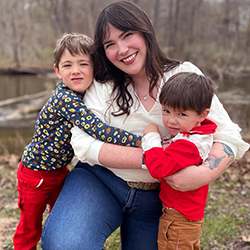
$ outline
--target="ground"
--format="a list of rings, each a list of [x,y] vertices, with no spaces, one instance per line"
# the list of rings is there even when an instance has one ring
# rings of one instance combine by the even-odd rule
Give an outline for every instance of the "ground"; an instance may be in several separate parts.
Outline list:
[[[0,161],[0,249],[9,249],[4,247],[12,246],[11,242],[19,217],[19,212],[17,208],[17,203],[18,197],[16,189],[16,174],[19,157],[15,155],[4,155],[6,156],[1,156]]]
[[[250,151],[248,151],[242,159],[233,163],[225,173],[210,185],[209,196],[205,213],[205,221],[202,239],[202,250],[245,250],[250,249],[250,218],[249,214],[250,210]],[[13,249],[12,244],[12,239],[19,217],[19,212],[17,205],[18,195],[16,189],[16,173],[20,156],[12,155],[4,155],[0,157],[0,249]],[[119,234],[117,231],[106,243],[105,249],[115,250],[120,249]]]

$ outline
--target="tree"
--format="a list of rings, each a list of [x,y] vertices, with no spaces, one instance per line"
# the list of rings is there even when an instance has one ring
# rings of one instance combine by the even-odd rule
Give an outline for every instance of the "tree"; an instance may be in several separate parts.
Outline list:
[[[5,36],[3,39],[6,43],[8,43],[10,47],[9,47],[12,52],[12,58],[15,65],[15,67],[19,68],[21,64],[20,62],[21,60],[21,52],[25,35],[26,33],[25,26],[26,28],[25,18],[22,17],[25,12],[24,4],[17,0],[10,0],[8,1],[2,1],[1,4],[1,24],[5,33],[4,32]]]

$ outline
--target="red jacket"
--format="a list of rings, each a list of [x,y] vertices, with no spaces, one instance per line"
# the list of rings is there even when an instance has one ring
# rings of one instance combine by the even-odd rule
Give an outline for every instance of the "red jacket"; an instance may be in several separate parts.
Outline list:
[[[208,184],[196,190],[184,192],[178,191],[172,188],[163,178],[191,165],[199,165],[203,160],[200,155],[203,146],[208,146],[203,142],[214,133],[217,126],[216,124],[209,120],[205,120],[200,126],[196,127],[188,133],[181,133],[174,137],[170,145],[165,150],[161,147],[154,147],[144,152],[144,161],[150,173],[154,178],[161,179],[161,186],[160,197],[164,205],[169,208],[173,208],[179,211],[187,218],[193,220],[198,220],[204,217],[204,212],[208,191]],[[212,148],[212,142],[208,150],[209,153],[211,146]],[[213,138],[209,138],[211,142]]]

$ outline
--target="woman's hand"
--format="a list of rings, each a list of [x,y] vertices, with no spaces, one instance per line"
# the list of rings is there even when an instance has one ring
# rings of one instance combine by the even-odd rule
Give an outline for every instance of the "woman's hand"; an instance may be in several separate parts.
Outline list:
[[[159,133],[159,130],[157,125],[155,124],[151,124],[145,128],[144,131],[144,135],[145,135],[151,132],[155,132]]]
[[[214,144],[209,156],[208,159],[199,166],[191,166],[187,168],[181,170],[177,172],[172,175],[165,178],[168,184],[173,188],[180,191],[188,191],[197,189],[212,182],[213,181],[226,171],[226,170],[231,164],[234,160],[234,156],[232,150],[226,145],[218,142],[214,143]]]

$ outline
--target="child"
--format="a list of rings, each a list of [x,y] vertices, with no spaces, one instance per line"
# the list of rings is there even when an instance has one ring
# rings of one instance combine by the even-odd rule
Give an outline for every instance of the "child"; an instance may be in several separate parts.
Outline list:
[[[144,161],[152,177],[161,179],[161,186],[160,197],[163,203],[163,214],[160,219],[158,238],[158,246],[159,250],[190,249],[200,249],[199,245],[204,217],[204,212],[208,190],[208,185],[202,187],[196,190],[185,192],[178,191],[172,188],[166,181],[164,177],[171,175],[181,169],[193,165],[198,165],[207,158],[213,143],[213,133],[215,132],[217,125],[206,118],[209,113],[212,98],[215,90],[213,82],[204,76],[193,73],[188,73],[182,72],[174,75],[168,80],[162,88],[159,99],[162,106],[163,124],[170,132],[172,137],[164,141],[167,147],[163,149],[159,132],[157,126],[153,124],[149,125],[144,131],[145,135],[142,140],[142,146],[144,153]]]
[[[61,79],[51,97],[42,109],[38,117],[35,128],[35,132],[31,142],[24,150],[17,174],[19,198],[18,204],[21,212],[21,218],[16,230],[14,237],[14,244],[15,250],[26,249],[36,249],[36,245],[41,236],[43,213],[47,204],[52,208],[59,194],[68,171],[67,165],[70,163],[74,155],[70,142],[71,135],[70,130],[73,126],[77,126],[92,136],[99,139],[107,142],[136,147],[140,145],[140,136],[138,136],[117,128],[109,126],[103,123],[89,110],[86,107],[82,100],[85,91],[89,87],[93,80],[92,40],[85,35],[73,33],[74,34],[65,34],[62,38],[58,40],[54,52],[54,69],[58,78]]]

